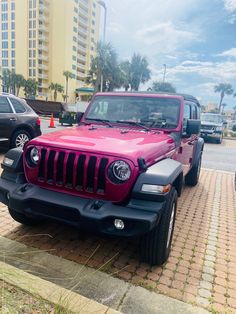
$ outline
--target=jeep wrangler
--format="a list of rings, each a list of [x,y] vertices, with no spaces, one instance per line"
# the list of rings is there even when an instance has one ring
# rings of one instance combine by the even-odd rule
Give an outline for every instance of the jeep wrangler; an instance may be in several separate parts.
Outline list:
[[[2,166],[3,170],[0,180],[0,201],[8,206],[10,215],[18,222],[28,225],[38,224],[45,220],[51,219],[78,227],[110,235],[140,238],[140,259],[153,265],[161,265],[168,259],[172,240],[177,208],[177,199],[181,194],[183,184],[195,186],[199,178],[204,141],[199,137],[200,129],[200,105],[194,97],[188,95],[143,93],[96,93],[86,111],[76,127],[41,136],[30,141],[23,149],[12,149],[6,154]]]

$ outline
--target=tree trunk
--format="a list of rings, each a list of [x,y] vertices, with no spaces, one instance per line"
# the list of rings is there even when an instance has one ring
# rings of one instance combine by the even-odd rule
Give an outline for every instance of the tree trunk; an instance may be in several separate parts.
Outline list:
[[[57,91],[55,89],[54,94],[54,100],[56,103],[57,97]]]
[[[221,113],[221,109],[224,96],[224,92],[221,93],[219,108],[219,113]]]
[[[66,77],[66,104],[68,101],[68,77]]]

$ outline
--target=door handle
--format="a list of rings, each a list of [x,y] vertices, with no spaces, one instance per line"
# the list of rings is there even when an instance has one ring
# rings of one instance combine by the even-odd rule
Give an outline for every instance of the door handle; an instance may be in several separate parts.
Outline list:
[[[10,118],[10,121],[17,121],[17,119],[15,118]]]

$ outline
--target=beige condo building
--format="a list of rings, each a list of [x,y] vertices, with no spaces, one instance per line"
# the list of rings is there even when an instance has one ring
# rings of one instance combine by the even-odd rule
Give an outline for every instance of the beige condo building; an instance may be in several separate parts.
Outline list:
[[[100,7],[96,0],[0,0],[0,65],[2,69],[7,69],[14,70],[17,74],[21,74],[26,78],[31,78],[39,81],[39,87],[38,98],[47,99],[51,99],[53,93],[50,91],[49,87],[52,82],[60,84],[66,88],[65,79],[63,75],[63,71],[69,71],[73,73],[74,79],[69,79],[68,102],[74,102],[76,97],[75,90],[82,87],[86,86],[85,79],[91,63],[91,58],[95,53],[95,47],[99,37],[100,15]],[[62,100],[62,95],[58,95],[58,100]]]

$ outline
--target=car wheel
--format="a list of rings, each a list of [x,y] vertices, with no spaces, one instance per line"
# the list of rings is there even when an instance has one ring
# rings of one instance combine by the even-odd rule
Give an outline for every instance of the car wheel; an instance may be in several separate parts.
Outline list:
[[[140,239],[140,256],[142,261],[148,263],[152,265],[161,265],[166,262],[169,256],[171,247],[175,222],[177,207],[177,191],[173,188],[172,188],[159,222],[158,226],[155,227]]]
[[[37,219],[28,217],[25,215],[14,210],[10,208],[8,208],[9,213],[14,220],[24,225],[30,226],[34,226],[39,224],[42,223],[42,220]]]
[[[11,146],[13,148],[23,148],[27,142],[28,143],[32,138],[32,136],[27,131],[23,130],[19,130],[15,132],[12,137]]]
[[[199,180],[201,168],[202,154],[201,155],[196,165],[195,164],[187,175],[186,174],[185,180],[185,184],[189,186],[193,186],[197,185],[197,184]]]
[[[216,139],[216,143],[219,144],[221,144],[223,140],[223,135],[220,135],[222,136],[218,139]]]

